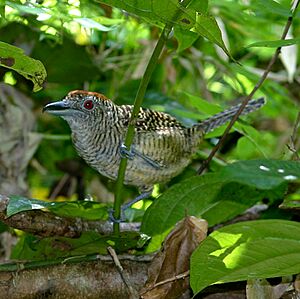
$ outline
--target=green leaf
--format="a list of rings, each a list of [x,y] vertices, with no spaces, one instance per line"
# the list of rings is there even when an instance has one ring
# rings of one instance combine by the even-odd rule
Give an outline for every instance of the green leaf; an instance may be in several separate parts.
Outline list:
[[[95,202],[87,201],[77,201],[55,202],[43,201],[35,199],[29,199],[24,197],[18,196],[10,196],[9,203],[7,209],[7,216],[9,217],[17,213],[24,211],[46,209],[52,212],[57,215],[64,217],[80,217],[87,220],[95,220],[107,218],[107,207],[103,204]]]
[[[184,30],[179,26],[175,26],[174,29],[174,35],[178,42],[178,45],[177,52],[180,52],[188,48],[197,40],[199,36],[197,33],[190,31]]]
[[[222,111],[222,108],[219,106],[215,104],[211,103],[206,100],[205,100],[198,96],[193,95],[187,92],[183,91],[183,93],[188,99],[188,103],[193,107],[197,109],[202,114],[204,114],[203,119],[207,118],[207,117],[220,112]]]
[[[212,284],[238,281],[256,278],[263,278],[283,276],[300,273],[300,223],[282,220],[257,220],[259,221],[243,222],[226,226],[214,232],[205,239],[195,251],[191,258],[191,274],[190,278],[192,290],[197,293]]]
[[[289,7],[286,7],[281,4],[280,3],[273,0],[254,0],[252,4],[257,10],[259,13],[263,12],[269,15],[271,13],[276,14],[278,18],[278,16],[282,16],[288,18],[291,14]]]
[[[145,237],[137,232],[123,232],[118,236],[101,236],[96,232],[85,232],[78,238],[74,239],[62,237],[40,238],[26,234],[21,237],[13,250],[12,255],[12,259],[33,260],[41,260],[80,255],[99,254],[107,254],[107,246],[113,246],[119,252],[127,252],[129,249],[138,248],[142,238]]]
[[[241,161],[224,167],[220,172],[207,174],[200,176],[191,177],[173,186],[161,195],[146,211],[144,216],[141,230],[148,235],[154,237],[152,241],[153,248],[161,242],[170,228],[187,215],[205,218],[211,226],[233,218],[265,198],[268,198],[271,202],[284,196],[288,182],[295,181],[300,177],[300,163],[295,161],[257,160],[251,161]]]
[[[246,48],[255,47],[265,47],[276,48],[286,46],[288,46],[300,43],[300,38],[295,38],[291,39],[279,40],[265,41],[261,41],[253,43],[249,44],[251,45],[246,46]]]
[[[112,30],[116,28],[117,27],[109,27],[105,26],[94,20],[89,18],[75,18],[74,21],[75,21],[81,25],[86,28],[96,29],[100,31],[107,32]]]
[[[0,66],[16,71],[27,79],[31,80],[34,84],[33,91],[38,91],[42,89],[42,85],[46,78],[47,74],[45,69],[42,63],[38,60],[31,58],[23,53],[23,50],[17,47],[8,44],[0,41]]]
[[[270,190],[276,187],[285,182],[292,182],[300,180],[300,162],[296,161],[267,160],[266,160],[252,160],[248,161],[242,161],[235,163],[223,168],[220,175],[229,180],[237,182],[251,186],[255,186],[257,188],[266,190]]]
[[[100,2],[122,9],[139,16],[147,21],[159,26],[163,26],[169,23],[185,31],[194,31],[222,48],[229,57],[230,55],[222,39],[221,32],[215,19],[206,13],[207,7],[206,0],[202,5],[197,5],[195,1],[191,2],[188,8],[184,8],[179,4],[177,0],[162,1],[158,0],[140,0],[142,1],[130,0],[123,1],[115,0],[97,0]]]
[[[282,209],[294,210],[296,213],[296,210],[300,211],[300,194],[298,189],[298,192],[293,194],[290,194],[284,198],[284,200],[280,206],[281,210]]]
[[[18,4],[10,1],[6,1],[6,5],[7,5],[17,10],[22,13],[29,14],[39,15],[40,14],[45,14],[49,13],[49,10],[47,9],[42,8],[37,6],[31,5]]]
[[[195,27],[191,30],[198,33],[202,36],[221,47],[228,56],[230,56],[230,55],[223,41],[221,32],[215,18],[209,15],[198,13],[196,19]]]
[[[208,0],[193,0],[188,7],[191,8],[195,9],[196,11],[204,14],[208,12]]]

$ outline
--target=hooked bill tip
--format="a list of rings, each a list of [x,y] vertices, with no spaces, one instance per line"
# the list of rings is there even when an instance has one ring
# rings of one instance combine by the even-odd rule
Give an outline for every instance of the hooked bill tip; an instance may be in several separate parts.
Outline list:
[[[64,101],[57,101],[59,102],[54,102],[47,104],[43,107],[42,112],[49,111],[47,112],[51,112],[66,110],[70,108],[68,104]]]

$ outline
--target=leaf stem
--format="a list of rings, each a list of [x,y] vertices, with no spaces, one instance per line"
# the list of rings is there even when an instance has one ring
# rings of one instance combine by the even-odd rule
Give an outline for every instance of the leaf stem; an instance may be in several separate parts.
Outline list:
[[[131,117],[129,123],[124,143],[127,148],[130,148],[134,138],[136,120],[137,120],[140,108],[142,104],[146,90],[154,70],[157,64],[160,55],[163,49],[165,43],[168,38],[173,26],[172,22],[168,22],[163,29],[147,65],[146,69],[141,81],[136,95]],[[114,205],[114,215],[113,215],[115,219],[120,219],[121,214],[122,196],[122,191],[125,174],[127,163],[127,158],[121,158],[116,185]],[[179,3],[178,8],[173,17],[172,20],[176,20],[181,13],[181,9],[187,7],[192,0],[184,0]],[[120,230],[119,223],[114,223],[113,228],[114,234],[119,234]]]
[[[132,113],[124,143],[127,148],[131,148],[130,147],[133,141],[135,130],[135,125],[142,102],[148,85],[152,74],[156,66],[158,60],[161,53],[166,40],[171,30],[171,26],[166,25],[161,33],[161,34],[152,54],[148,63],[147,67],[143,76],[137,92],[133,108]],[[120,164],[118,172],[118,177],[116,182],[116,186],[114,206],[114,218],[119,220],[120,216],[120,211],[122,203],[122,192],[123,184],[125,176],[125,172],[127,164],[127,158],[122,158]],[[119,223],[114,223],[114,233],[117,234],[119,233]]]

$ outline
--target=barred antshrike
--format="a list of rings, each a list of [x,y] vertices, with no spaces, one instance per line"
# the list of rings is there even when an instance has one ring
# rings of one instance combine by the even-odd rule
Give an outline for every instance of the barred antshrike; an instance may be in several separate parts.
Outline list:
[[[70,92],[63,100],[46,105],[42,110],[55,115],[60,116],[67,121],[72,131],[72,139],[77,152],[86,162],[100,173],[114,180],[117,178],[121,156],[125,154],[129,158],[125,175],[125,184],[137,186],[141,191],[149,191],[155,183],[161,183],[166,182],[181,172],[190,162],[191,158],[198,148],[204,134],[229,121],[238,110],[240,105],[232,107],[188,128],[184,126],[173,117],[168,114],[148,109],[141,108],[138,117],[135,127],[135,137],[130,150],[126,149],[123,144],[133,106],[129,105],[118,106],[100,93],[76,90]],[[247,114],[260,108],[265,102],[264,98],[249,101],[242,114]]]

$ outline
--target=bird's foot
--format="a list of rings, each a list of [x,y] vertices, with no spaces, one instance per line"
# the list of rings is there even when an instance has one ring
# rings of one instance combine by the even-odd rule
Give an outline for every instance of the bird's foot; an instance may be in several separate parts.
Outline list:
[[[127,203],[122,205],[121,208],[120,218],[118,219],[117,220],[114,216],[114,209],[109,209],[108,213],[109,215],[109,221],[115,223],[121,223],[126,221],[125,211],[135,203],[143,199],[148,198],[152,193],[152,189],[151,191],[145,192],[141,194],[132,200]]]
[[[122,158],[126,158],[130,160],[132,160],[134,158],[135,154],[132,150],[133,149],[128,149],[126,145],[123,142],[120,146],[120,154]]]
[[[108,215],[109,215],[108,217],[110,222],[115,223],[121,223],[126,221],[126,219],[124,211],[121,206],[121,214],[119,219],[116,219],[114,216],[114,214],[115,210],[111,208],[108,211]]]

